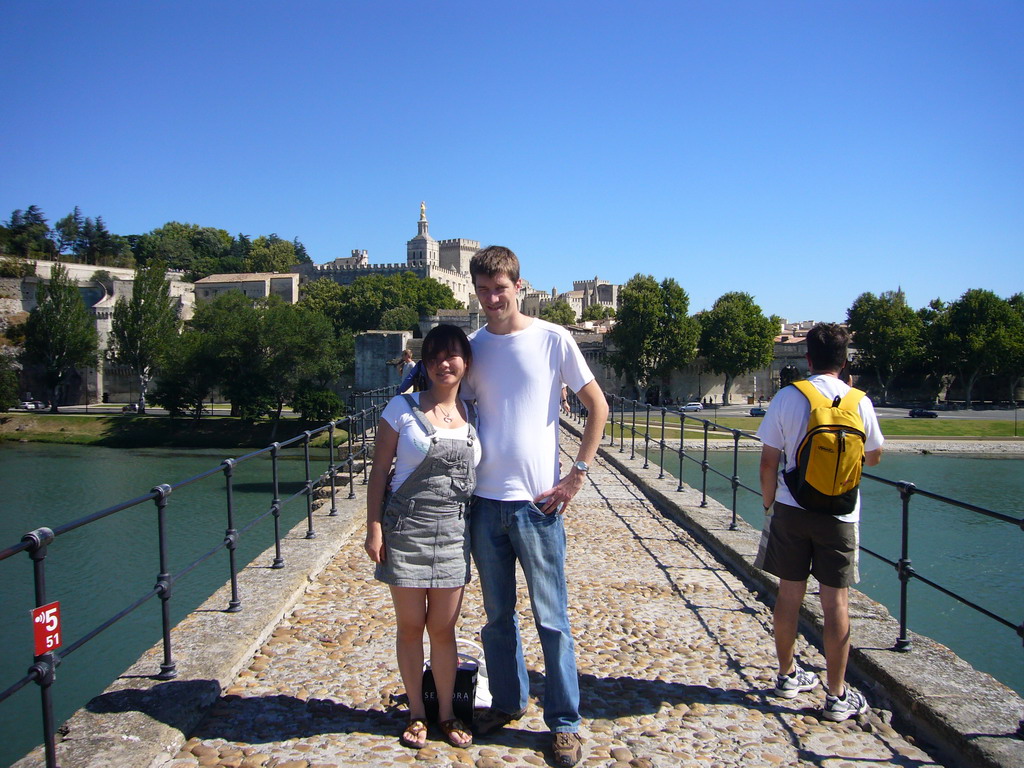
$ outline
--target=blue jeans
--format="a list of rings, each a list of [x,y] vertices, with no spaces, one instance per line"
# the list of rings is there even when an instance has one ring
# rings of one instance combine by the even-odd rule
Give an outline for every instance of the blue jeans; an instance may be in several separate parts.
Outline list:
[[[574,643],[569,622],[565,572],[566,538],[561,514],[545,515],[530,501],[498,501],[474,496],[470,518],[472,552],[479,576],[487,621],[481,633],[494,708],[510,714],[524,709],[528,704],[529,680],[524,659],[516,609],[516,559],[521,563],[526,579],[536,626],[542,647],[545,667],[544,720],[551,732],[577,732],[580,723],[579,706],[580,697]]]

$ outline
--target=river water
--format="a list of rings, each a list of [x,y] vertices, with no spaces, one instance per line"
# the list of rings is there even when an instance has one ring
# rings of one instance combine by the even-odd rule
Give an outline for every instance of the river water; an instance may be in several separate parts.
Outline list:
[[[0,549],[17,543],[25,532],[44,525],[52,528],[117,503],[147,494],[157,484],[179,482],[218,465],[226,455],[224,450],[118,450],[93,447],[0,443]],[[61,602],[64,648],[148,592],[156,582],[159,569],[155,503],[150,501],[60,536],[50,547],[46,562],[47,600]],[[57,723],[63,722],[161,638],[160,601],[155,598],[71,654],[58,668],[53,698]],[[173,491],[167,499],[168,567],[174,574],[222,542],[226,526],[225,479],[219,474]],[[32,629],[29,612],[34,605],[32,566],[26,552],[0,563],[0,650],[0,691],[18,681],[32,663]],[[0,704],[3,737],[0,741],[0,766],[8,765],[42,740],[38,686],[32,683]],[[239,529],[269,509],[273,495],[270,459],[260,456],[237,466],[234,473],[235,528]],[[171,603],[172,622],[177,623],[229,579],[228,554],[222,550],[174,585]],[[239,569],[273,544],[273,520],[268,516],[242,537],[237,550]],[[283,450],[280,465],[280,498],[287,498],[302,488],[305,472],[300,449]],[[306,508],[304,496],[284,505],[281,517],[283,534],[304,518]],[[329,466],[323,454],[311,470],[314,478]]]
[[[1019,626],[1024,619],[1024,534],[1018,526],[915,495],[910,504],[910,544],[908,554],[915,572]],[[908,625],[911,630],[942,642],[977,668],[992,675],[1019,693],[1024,693],[1024,648],[1014,630],[965,606],[916,579],[909,584]],[[880,465],[869,469],[870,474],[890,480],[914,482],[918,488],[1020,518],[1024,496],[1024,458],[995,455],[979,456],[887,453]],[[901,549],[902,503],[896,488],[866,479],[861,483],[862,499],[861,545],[893,561],[899,560]],[[862,551],[860,559],[861,581],[856,588],[883,604],[898,618],[900,583],[894,567]],[[760,497],[739,488],[737,495],[738,514],[755,528],[762,528],[763,516]],[[759,451],[740,451],[737,474],[742,484],[758,490]],[[708,472],[708,495],[731,509],[732,493],[730,481]],[[726,475],[733,475],[732,452],[709,452],[709,465]],[[687,460],[682,471],[685,484],[701,488],[700,465]],[[678,456],[665,459],[665,469],[678,477],[679,465]]]
[[[24,532],[43,525],[52,527],[126,499],[138,497],[160,483],[174,483],[219,464],[223,450],[119,450],[38,444],[0,444],[0,549],[18,541]],[[48,600],[61,600],[65,646],[152,588],[158,572],[155,505],[149,502],[58,538],[47,557]],[[1017,623],[1024,619],[1023,534],[1017,527],[916,497],[912,504],[910,556],[916,571]],[[1024,494],[1024,459],[888,454],[873,473],[1019,517]],[[933,637],[1019,692],[1024,692],[1024,659],[1019,638],[1012,631],[915,581],[911,586],[910,629]],[[159,601],[155,599],[74,653],[58,668],[54,694],[56,719],[61,723],[160,638]],[[171,571],[177,571],[217,544],[226,529],[224,481],[219,476],[176,490],[168,499]],[[0,624],[0,691],[22,676],[32,661],[31,611],[33,600],[30,560],[22,554],[0,564],[0,607],[6,620]],[[895,561],[900,556],[900,504],[897,491],[865,480],[862,544]],[[0,766],[9,764],[41,741],[38,688],[32,684],[0,704],[5,739],[0,740]],[[272,495],[269,460],[260,458],[240,466],[234,475],[237,529],[268,509]],[[227,554],[220,553],[175,585],[171,618],[176,623],[228,579]],[[863,554],[861,589],[897,613],[900,584],[892,567]],[[240,567],[273,543],[269,517],[240,541]],[[297,454],[281,462],[282,499],[301,488],[304,470]],[[760,527],[760,498],[740,490],[739,513],[753,525]],[[744,484],[757,488],[757,452],[740,454],[739,476]],[[729,507],[732,493],[728,482],[709,474],[708,494]],[[301,498],[286,506],[281,519],[286,531],[305,515],[305,502]],[[732,454],[713,453],[709,462],[727,475],[732,475]],[[683,473],[686,484],[700,488],[699,466],[688,462]],[[314,477],[327,467],[323,455],[313,471]],[[666,467],[678,472],[678,460],[666,460]]]

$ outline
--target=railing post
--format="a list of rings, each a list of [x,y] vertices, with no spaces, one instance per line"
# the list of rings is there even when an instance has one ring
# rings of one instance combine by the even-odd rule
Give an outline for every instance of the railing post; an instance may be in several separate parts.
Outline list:
[[[660,437],[659,472],[658,479],[664,479],[664,464],[665,442],[666,408],[661,407],[661,428]]]
[[[338,510],[336,500],[336,469],[335,422],[332,420],[329,425],[329,446],[330,450],[329,467],[329,471],[331,487],[331,507],[328,516],[338,516]]]
[[[650,436],[649,432],[650,426],[650,419],[651,407],[650,403],[646,403],[645,427],[644,440],[645,444],[644,449],[644,460],[643,469],[649,469],[649,448]]]
[[[40,687],[41,703],[44,737],[44,749],[47,768],[57,768],[55,741],[55,724],[53,709],[51,687],[55,678],[55,670],[60,658],[52,652],[48,652],[34,657],[34,662],[29,671],[35,674],[35,680]],[[36,608],[47,604],[45,572],[45,560],[49,544],[56,538],[51,528],[42,527],[24,535],[22,541],[32,542],[28,551],[33,564]]]
[[[709,468],[708,455],[708,438],[709,424],[705,419],[703,422],[704,429],[703,438],[703,459],[701,463],[702,469],[702,499],[699,506],[703,508],[707,506],[707,473]]]
[[[625,398],[621,398],[620,403],[620,447],[619,452],[624,454],[624,443],[625,421]]]
[[[363,485],[368,484],[368,455],[367,438],[366,434],[368,430],[367,423],[367,417],[368,411],[364,410],[360,412],[361,455],[363,458],[363,467],[362,471],[363,477],[362,481]]]
[[[313,521],[312,506],[313,501],[311,472],[310,465],[310,444],[311,432],[307,429],[303,434],[305,480],[305,492],[307,507],[307,532],[305,536],[306,539],[312,539],[316,537]]]
[[[346,463],[348,470],[350,492],[347,498],[352,499],[356,497],[354,489],[354,466],[353,451],[354,447],[353,428],[353,417],[351,414],[346,418],[348,423],[347,436],[347,452]]]
[[[679,467],[677,492],[683,491],[683,473],[685,457],[685,422],[686,416],[681,410],[679,413],[680,437],[679,458]]]
[[[160,673],[156,675],[157,679],[167,680],[177,677],[176,664],[173,660],[171,642],[171,623],[169,602],[171,597],[171,586],[167,560],[166,513],[167,498],[171,492],[171,487],[165,483],[153,488],[152,492],[157,494],[155,501],[157,508],[159,557],[160,571],[156,586],[161,601],[164,657]]]
[[[242,608],[238,592],[236,555],[236,551],[239,535],[234,523],[233,488],[233,472],[235,463],[235,459],[229,458],[221,462],[224,469],[226,488],[227,514],[227,528],[225,534],[225,541],[229,556],[229,565],[231,589],[231,598],[226,612],[237,612]]]
[[[631,436],[631,450],[630,459],[631,461],[635,459],[635,446],[637,429],[636,428],[636,412],[638,401],[634,399],[631,402],[631,424],[630,428]]]
[[[729,530],[736,530],[737,526],[736,522],[737,518],[737,493],[739,484],[738,469],[738,453],[740,434],[739,430],[733,430],[734,447],[733,454],[733,473],[731,478],[732,492],[732,517]]]
[[[902,520],[901,557],[896,566],[897,573],[901,583],[900,590],[900,614],[899,618],[900,630],[895,645],[896,650],[904,651],[910,649],[912,643],[907,636],[908,614],[908,588],[909,582],[915,572],[912,566],[909,556],[909,509],[910,499],[916,490],[916,486],[909,482],[898,482],[902,503]]]
[[[271,509],[274,522],[275,557],[271,567],[275,569],[283,568],[285,562],[282,556],[281,547],[280,520],[280,510],[281,506],[279,490],[279,466],[278,462],[280,449],[280,443],[274,442],[271,447],[273,494]]]

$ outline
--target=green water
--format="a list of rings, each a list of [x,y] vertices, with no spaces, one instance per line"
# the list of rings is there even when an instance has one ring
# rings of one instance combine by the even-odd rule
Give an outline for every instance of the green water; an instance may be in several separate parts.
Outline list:
[[[1024,533],[1018,526],[915,495],[911,500],[909,557],[917,573],[1017,625],[1024,621]],[[1024,693],[1024,650],[1014,630],[965,606],[920,581],[912,580],[909,587],[908,627],[943,643],[977,668],[988,673],[1020,693]],[[1024,458],[904,454],[889,453],[869,473],[892,481],[911,480],[918,488],[1020,518],[1024,493]],[[902,503],[897,489],[865,479],[862,483],[861,545],[895,562],[901,557]],[[900,584],[893,566],[863,552],[860,561],[862,579],[857,588],[887,606],[893,615],[898,617]],[[760,497],[741,488],[737,492],[737,512],[750,524],[760,530],[763,519]],[[758,490],[758,451],[744,451],[739,453],[737,474],[742,484]],[[708,472],[707,494],[731,509],[733,492],[729,481]],[[709,465],[730,477],[733,472],[732,452],[709,452]],[[700,465],[687,459],[682,473],[685,484],[701,489]],[[678,456],[666,458],[665,469],[678,477],[679,465]],[[656,465],[657,453],[652,450],[649,460]]]
[[[223,450],[119,450],[35,444],[0,444],[0,549],[16,543],[27,530],[44,525],[53,527],[117,502],[146,494],[154,485],[179,481],[219,464]],[[66,646],[153,587],[158,571],[155,506],[149,502],[58,538],[47,559],[48,600],[61,600]],[[1024,533],[1017,527],[916,497],[912,505],[910,556],[917,571],[1018,624],[1024,618],[1024,578],[1021,571]],[[910,629],[937,638],[976,666],[1024,693],[1024,653],[1015,633],[919,583],[911,583]],[[894,480],[909,479],[922,488],[1020,517],[1024,491],[1024,460],[888,454],[874,473]],[[160,638],[159,601],[155,599],[77,651],[58,668],[54,694],[56,720],[61,723]],[[172,492],[168,508],[171,570],[177,570],[217,544],[227,527],[222,476]],[[7,621],[0,622],[0,690],[21,678],[32,661],[30,610],[34,604],[30,562],[25,553],[0,563],[0,606]],[[900,500],[895,490],[865,481],[862,544],[894,560],[899,558]],[[0,704],[5,739],[0,740],[0,766],[9,764],[41,741],[38,688],[32,684]],[[268,509],[272,496],[269,460],[258,459],[235,470],[236,525],[237,529]],[[228,579],[227,554],[220,553],[175,586],[171,620],[179,621]],[[861,589],[896,612],[900,585],[892,567],[863,554]],[[239,565],[247,562],[273,543],[269,517],[239,543]],[[305,472],[294,455],[281,463],[282,499],[299,490]],[[760,498],[740,490],[739,513],[753,525],[760,527]],[[738,472],[743,483],[757,488],[757,452],[741,453]],[[303,498],[285,507],[281,527],[287,531],[306,514]],[[710,475],[708,493],[729,507],[732,493],[728,482]],[[710,456],[711,464],[731,476],[732,456],[721,452]],[[687,462],[684,482],[700,489],[700,466]],[[313,476],[326,469],[327,459],[321,455]],[[665,466],[678,472],[678,460],[668,459]]]
[[[0,549],[17,543],[25,532],[40,526],[55,527],[114,504],[147,494],[154,485],[179,482],[220,464],[224,450],[116,450],[92,447],[0,443]],[[50,546],[46,562],[47,600],[61,602],[64,648],[148,592],[156,582],[159,568],[155,503],[149,501],[63,535]],[[66,719],[161,638],[160,601],[155,598],[71,654],[57,669],[53,698],[57,723]],[[224,476],[220,474],[173,491],[167,499],[168,569],[174,574],[222,542],[227,524]],[[33,659],[30,611],[34,604],[31,560],[24,552],[0,563],[0,609],[6,620],[0,623],[0,690],[6,689],[24,675]],[[0,742],[0,765],[8,765],[42,741],[39,691],[34,682],[0,704],[4,738]],[[258,457],[236,467],[234,477],[235,526],[238,530],[268,510],[273,496],[270,458]],[[171,603],[171,619],[175,624],[229,579],[228,554],[222,550],[174,585]],[[236,554],[240,568],[273,544],[273,522],[270,515],[242,537]],[[283,452],[280,464],[280,495],[282,500],[302,489],[305,473],[300,448]],[[306,516],[305,497],[298,497],[282,509],[282,534]],[[328,467],[328,459],[321,455],[311,471],[314,478]]]

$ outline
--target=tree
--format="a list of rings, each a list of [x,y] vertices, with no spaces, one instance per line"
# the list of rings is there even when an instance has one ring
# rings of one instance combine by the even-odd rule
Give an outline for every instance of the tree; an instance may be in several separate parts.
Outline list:
[[[139,413],[145,413],[146,397],[150,382],[161,361],[162,355],[178,332],[179,324],[177,312],[170,294],[170,284],[165,275],[166,270],[162,261],[154,260],[136,269],[131,298],[121,297],[116,302],[112,318],[111,349],[115,361],[132,369],[139,381]]]
[[[278,420],[285,403],[291,402],[297,393],[311,383],[322,385],[337,376],[343,363],[332,325],[326,317],[301,305],[287,304],[275,296],[254,301],[237,292],[229,292],[199,307],[189,326],[205,338],[206,349],[214,349],[221,390],[231,402],[233,414],[248,420],[254,420],[275,412]]]
[[[610,335],[616,351],[610,356],[610,362],[617,372],[636,386],[642,399],[646,400],[648,391],[655,380],[668,378],[673,370],[682,368],[695,358],[699,328],[694,318],[689,315],[689,299],[685,290],[672,278],[667,278],[658,284],[653,276],[637,274],[627,282],[621,293],[621,303],[616,325]]]
[[[82,263],[109,266],[129,266],[134,265],[134,257],[130,247],[125,239],[109,232],[103,219],[98,216],[95,221],[87,216],[82,224],[76,253]]]
[[[345,306],[348,294],[347,287],[341,285],[328,278],[321,278],[304,284],[300,288],[300,303],[309,309],[320,312],[332,320],[337,330],[349,330],[349,324],[345,316]]]
[[[970,289],[935,318],[933,337],[937,357],[958,374],[964,387],[967,408],[972,405],[974,387],[980,377],[1002,373],[1014,355],[1015,339],[1021,318],[1010,303],[988,290]]]
[[[415,310],[409,307],[399,306],[387,310],[382,314],[379,326],[379,330],[392,330],[403,331],[412,330],[418,325],[419,317]]]
[[[345,413],[345,407],[340,398],[333,391],[309,387],[301,390],[297,393],[292,402],[292,409],[300,414],[303,419],[309,421],[326,422],[339,417]]]
[[[55,223],[54,230],[56,237],[56,250],[59,255],[65,255],[70,254],[75,256],[77,261],[81,247],[81,239],[85,221],[80,209],[77,205],[72,212]]]
[[[563,300],[556,300],[545,305],[540,313],[540,318],[549,322],[564,326],[570,325],[576,321],[575,312],[567,302]]]
[[[591,304],[583,309],[581,316],[581,321],[599,321],[611,317],[615,317],[615,311],[613,308],[599,304]]]
[[[38,290],[38,305],[31,313],[25,325],[25,339],[24,360],[42,366],[47,386],[52,393],[51,412],[57,413],[62,394],[62,387],[67,377],[75,368],[95,365],[98,345],[98,336],[93,318],[87,310],[75,282],[69,278],[66,268],[57,263],[53,268],[49,284],[41,284]]]
[[[217,386],[222,373],[217,354],[217,341],[212,335],[203,333],[192,328],[185,328],[181,335],[173,338],[162,353],[160,365],[161,373],[152,392],[151,401],[167,410],[172,417],[191,411],[196,421],[200,418],[204,401]]]
[[[4,350],[0,349],[0,411],[6,411],[19,402],[19,381],[18,370],[15,365],[15,361],[11,355],[6,354]]]
[[[57,254],[56,246],[50,236],[50,229],[44,214],[38,206],[32,205],[25,210],[15,210],[6,224],[6,237],[7,243],[5,247],[10,254],[25,259],[50,259]]]
[[[710,369],[715,373],[725,376],[722,404],[729,405],[729,395],[734,379],[742,374],[769,366],[773,358],[773,343],[780,326],[779,319],[766,317],[750,295],[744,292],[729,292],[720,297],[711,309],[700,316],[700,350]]]
[[[1010,397],[1011,402],[1015,404],[1017,400],[1016,393],[1018,384],[1024,377],[1024,293],[1017,292],[1006,301],[1017,316],[1016,329],[1012,336],[1012,346],[1007,363],[1007,369],[1009,373]]]
[[[136,260],[141,264],[156,259],[162,260],[169,269],[184,271],[191,280],[221,271],[221,262],[234,254],[235,241],[225,230],[172,221],[135,239],[134,252]],[[239,267],[233,271],[245,271],[240,261],[236,261]]]
[[[247,271],[254,272],[286,272],[297,263],[294,244],[280,238],[275,234],[258,237],[253,241],[251,251],[245,261]]]
[[[306,248],[302,242],[297,237],[292,240],[296,262],[300,264],[304,263],[313,264],[312,258],[309,255]]]
[[[319,309],[332,321],[340,334],[346,332],[353,334],[369,330],[381,329],[384,312],[399,307],[406,307],[415,311],[417,317],[436,314],[438,309],[458,309],[463,307],[454,297],[450,288],[431,278],[421,279],[410,271],[387,276],[376,274],[360,277],[345,287],[324,278],[308,284],[303,288],[301,303]]]
[[[881,402],[886,403],[889,388],[894,378],[922,355],[921,341],[922,322],[917,313],[908,306],[902,291],[886,291],[877,296],[869,292],[864,293],[857,297],[847,313],[847,318],[861,362],[874,370],[881,390]]]
[[[271,297],[262,308],[260,337],[265,355],[265,379],[276,408],[276,420],[280,419],[283,406],[293,401],[297,393],[308,388],[310,382],[324,383],[336,377],[340,366],[335,351],[335,339],[331,323],[325,316]]]

